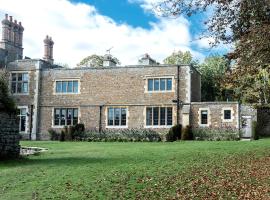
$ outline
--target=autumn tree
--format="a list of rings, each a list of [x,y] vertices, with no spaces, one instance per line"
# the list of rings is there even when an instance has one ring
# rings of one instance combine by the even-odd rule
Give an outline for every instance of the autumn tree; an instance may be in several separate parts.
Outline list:
[[[231,44],[235,46],[234,50],[227,55],[227,58],[234,61],[234,67],[227,75],[226,84],[222,84],[225,86],[233,89],[236,97],[240,100],[248,102],[266,104],[270,103],[269,91],[270,87],[269,83],[270,63],[270,0],[164,0],[156,6],[157,10],[166,16],[171,15],[175,16],[183,14],[190,16],[198,12],[207,11],[207,8],[211,8],[213,13],[205,22],[208,28],[208,32],[204,36],[214,38],[213,46],[220,43]]]
[[[174,52],[169,56],[163,60],[164,64],[195,64],[197,63],[193,58],[192,54],[188,51],[183,52],[179,50],[180,51]]]

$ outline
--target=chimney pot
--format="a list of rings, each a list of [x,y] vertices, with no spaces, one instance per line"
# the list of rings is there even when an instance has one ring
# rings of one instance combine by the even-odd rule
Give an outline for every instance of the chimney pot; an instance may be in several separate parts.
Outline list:
[[[13,17],[11,16],[9,16],[10,22],[14,21],[13,20]]]
[[[19,22],[19,25],[22,26],[21,22]]]
[[[5,19],[8,19],[8,14],[5,14]]]
[[[15,24],[17,24],[17,20],[14,20]]]

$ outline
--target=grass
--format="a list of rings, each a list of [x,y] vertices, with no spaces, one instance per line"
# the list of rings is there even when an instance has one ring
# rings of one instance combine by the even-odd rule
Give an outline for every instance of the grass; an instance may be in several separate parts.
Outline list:
[[[11,161],[0,161],[0,200],[8,199],[13,200],[20,199],[175,199],[206,199],[210,198],[215,199],[247,198],[256,199],[268,199],[270,192],[270,138],[256,141],[248,142],[235,141],[225,142],[212,142],[200,141],[165,143],[98,143],[76,142],[22,142],[22,146],[35,146],[48,148],[50,150],[39,155]]]

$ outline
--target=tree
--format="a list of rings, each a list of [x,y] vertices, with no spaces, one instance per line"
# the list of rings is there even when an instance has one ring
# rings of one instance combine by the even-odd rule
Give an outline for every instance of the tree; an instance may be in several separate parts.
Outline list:
[[[199,70],[201,74],[201,83],[202,101],[224,101],[230,98],[228,93],[230,92],[223,87],[222,88],[222,83],[221,81],[223,78],[229,66],[229,63],[224,57],[217,55],[206,57],[203,63],[199,65]]]
[[[3,105],[5,110],[8,111],[15,111],[16,109],[15,102],[11,96],[9,95],[8,82],[9,73],[4,69],[0,69],[0,104],[2,104]]]
[[[176,15],[185,14],[189,16],[197,12],[206,11],[210,5],[214,12],[205,23],[208,28],[208,32],[205,36],[214,38],[213,46],[219,43],[235,44],[235,49],[227,55],[227,58],[235,62],[235,68],[228,74],[227,81],[227,85],[234,89],[235,96],[244,101],[251,102],[258,102],[264,104],[270,103],[269,95],[267,95],[270,88],[269,84],[267,84],[269,80],[270,62],[270,0],[165,0],[157,6],[157,9],[165,15]],[[245,95],[243,100],[241,95]],[[263,74],[262,76],[258,74]]]
[[[77,64],[77,66],[92,67],[102,67],[103,65],[103,61],[106,55],[104,56],[94,54],[89,56],[88,56],[81,60],[80,63]],[[118,60],[117,58],[110,55],[109,55],[117,64],[120,64],[119,58]]]
[[[189,51],[183,52],[179,50],[180,51],[174,52],[169,56],[166,58],[165,58],[163,62],[166,64],[196,64],[197,62],[193,60],[192,54]]]

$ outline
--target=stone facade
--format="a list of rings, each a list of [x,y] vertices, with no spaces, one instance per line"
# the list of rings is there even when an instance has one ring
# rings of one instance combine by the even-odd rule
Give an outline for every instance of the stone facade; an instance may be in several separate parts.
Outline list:
[[[240,124],[239,123],[239,106],[238,102],[192,102],[191,105],[190,112],[191,122],[191,126],[194,128],[212,128],[217,129],[221,128],[228,129],[226,128],[235,129],[239,129]],[[201,121],[201,112],[206,110],[208,115],[207,124],[203,124]],[[231,119],[224,119],[224,111],[226,110],[230,110],[231,114]]]
[[[13,113],[7,113],[6,111],[0,110],[0,159],[18,157],[20,152],[20,148],[19,141],[20,137],[19,132],[19,122],[17,116]]]

